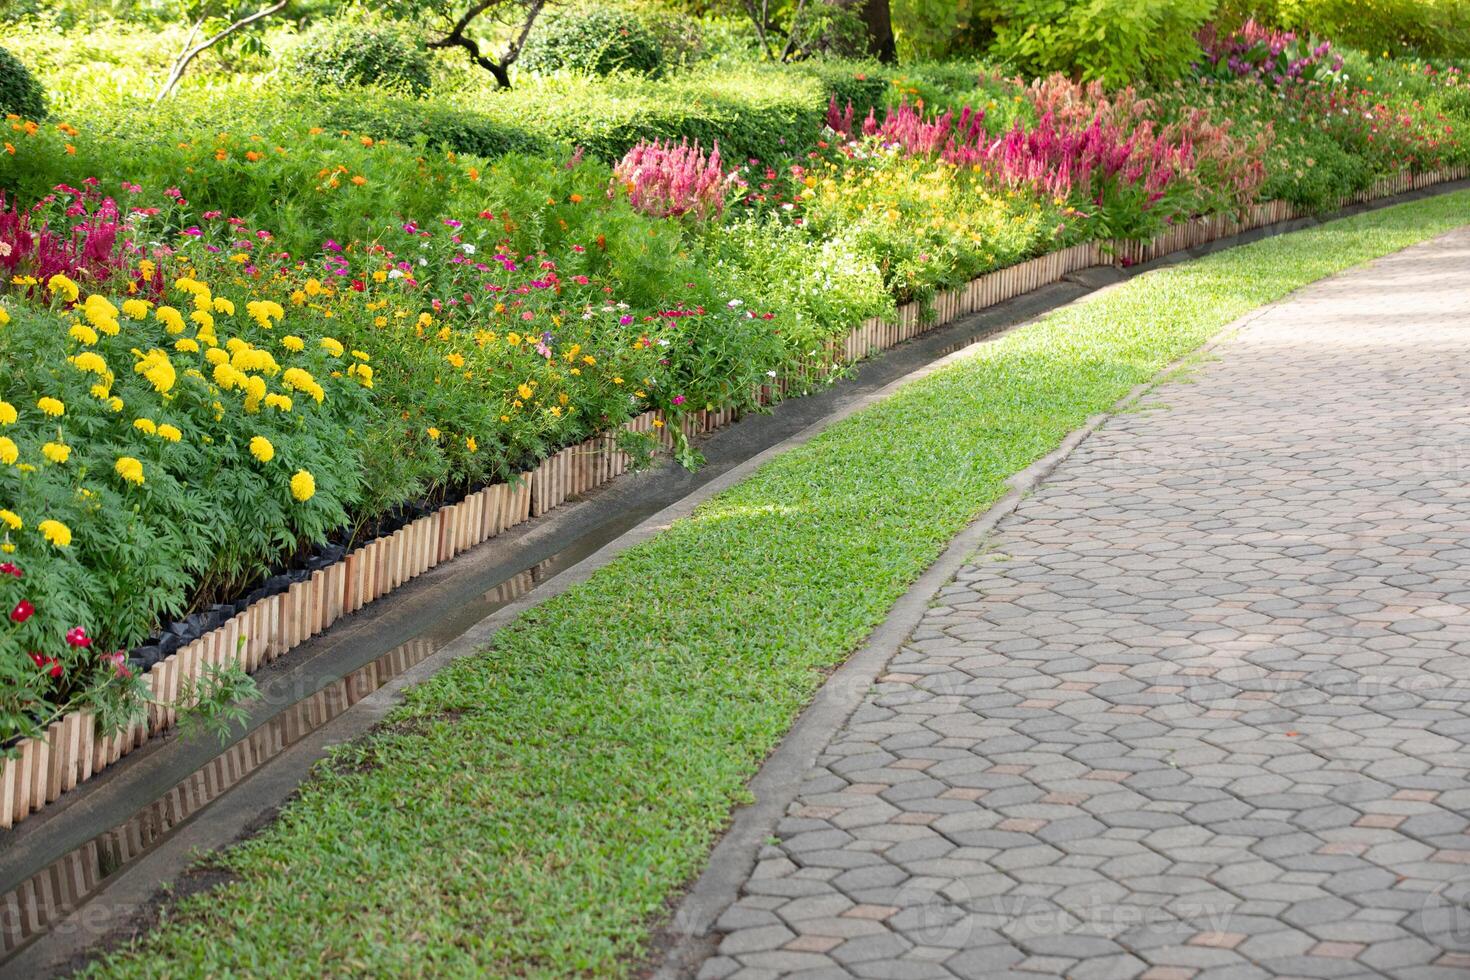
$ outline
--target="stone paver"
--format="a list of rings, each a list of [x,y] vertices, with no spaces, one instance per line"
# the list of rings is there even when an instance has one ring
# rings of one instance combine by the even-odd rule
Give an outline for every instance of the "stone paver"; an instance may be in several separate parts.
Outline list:
[[[1436,980],[1470,976],[1470,316],[1470,232],[1461,232],[1311,288],[1249,323],[1186,383],[1168,383],[1149,398],[1162,408],[1119,415],[1080,446],[942,592],[876,686],[826,748],[721,928],[727,934],[702,975],[1011,978],[1391,977]]]

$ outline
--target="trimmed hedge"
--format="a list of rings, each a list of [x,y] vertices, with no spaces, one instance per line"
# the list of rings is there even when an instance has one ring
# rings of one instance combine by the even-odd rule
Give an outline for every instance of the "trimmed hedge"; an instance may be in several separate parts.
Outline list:
[[[582,8],[553,10],[536,23],[518,62],[519,68],[534,72],[551,72],[566,70],[606,75],[621,71],[657,76],[662,70],[663,56],[658,40],[635,14],[625,9],[595,6]]]
[[[43,87],[22,61],[4,47],[0,47],[0,114],[16,114],[29,119],[39,119],[46,115],[46,101]]]
[[[734,72],[709,70],[663,79],[561,77],[530,81],[509,92],[490,92],[474,96],[466,105],[509,128],[534,134],[547,141],[581,145],[589,155],[615,160],[641,140],[687,140],[711,147],[717,139],[727,159],[750,157],[770,160],[803,148],[823,123],[830,98],[862,108],[884,103],[889,83],[879,69],[861,62],[815,61],[797,66],[763,66]]]
[[[321,23],[311,29],[285,59],[284,66],[289,73],[307,82],[328,87],[375,86],[422,96],[432,87],[428,55],[401,32],[388,25],[333,20]]]

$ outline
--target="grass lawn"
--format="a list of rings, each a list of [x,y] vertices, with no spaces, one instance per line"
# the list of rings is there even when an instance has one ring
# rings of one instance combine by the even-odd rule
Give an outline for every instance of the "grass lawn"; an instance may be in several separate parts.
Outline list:
[[[619,975],[629,972],[670,897],[697,873],[747,781],[833,666],[843,660],[960,528],[1005,492],[1004,479],[1055,447],[1064,435],[1242,314],[1297,287],[1470,221],[1470,191],[1364,215],[1141,276],[1103,296],[1019,329],[786,453],[661,535],[623,555],[585,583],[523,615],[487,650],[458,662],[412,692],[389,728],[338,753],[271,828],[218,859],[238,880],[182,902],[153,933],[92,966],[97,975]]]

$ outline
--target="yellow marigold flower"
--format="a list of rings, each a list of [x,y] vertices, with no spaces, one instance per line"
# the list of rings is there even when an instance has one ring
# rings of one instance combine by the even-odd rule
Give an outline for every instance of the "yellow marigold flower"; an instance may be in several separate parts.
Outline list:
[[[213,306],[214,312],[226,315],[234,315],[235,309],[233,302],[225,298],[218,297],[213,300]]]
[[[463,367],[465,362],[464,357],[456,352],[446,355],[446,361],[451,365],[457,369]]]
[[[370,355],[363,351],[354,349],[351,353],[353,358],[365,362],[371,361]]]
[[[305,304],[308,298],[303,290],[296,290],[291,293],[290,298],[294,305],[301,306]]]
[[[181,440],[182,434],[180,430],[171,424],[162,424],[157,427],[157,436],[175,444]]]
[[[61,296],[65,301],[74,303],[79,298],[79,286],[65,275],[57,274],[50,277],[47,283],[47,289],[52,293]]]
[[[273,393],[266,395],[264,402],[267,407],[273,408],[281,411],[288,412],[292,411],[292,400],[287,396]]]
[[[97,353],[88,351],[77,355],[73,360],[74,367],[84,372],[96,374],[100,377],[105,377],[108,373],[108,367],[104,359]]]
[[[141,358],[134,368],[135,372],[144,376],[159,394],[167,394],[176,383],[177,374],[165,351],[154,348]]]
[[[322,283],[314,277],[307,279],[304,285],[304,290],[307,296],[314,297],[320,295],[323,291]]]
[[[387,275],[385,271],[380,269],[374,272],[372,276],[373,281],[380,284],[386,282]]]
[[[522,336],[515,332],[510,332],[505,336],[506,343],[512,346],[518,346],[521,342]]]
[[[42,452],[45,457],[53,463],[58,464],[65,463],[68,459],[72,449],[64,444],[55,442],[46,442],[42,447]]]
[[[241,338],[233,337],[227,340],[224,346],[226,350],[233,354],[237,354],[243,350],[249,350],[251,346],[248,342]]]
[[[520,398],[524,400],[528,400],[531,399],[534,393],[532,388],[526,384],[523,383],[517,386],[517,392]]]
[[[437,441],[441,437],[441,432],[438,428],[430,426],[426,431],[430,438]]]
[[[184,331],[185,325],[182,315],[178,310],[170,306],[159,306],[155,312],[155,318],[164,325],[168,333],[177,334]]]
[[[123,314],[134,320],[140,321],[146,318],[149,308],[148,302],[136,299],[130,299],[123,302],[122,307]]]
[[[57,417],[64,415],[65,407],[63,403],[57,399],[50,397],[43,397],[37,401],[37,407],[48,416]]]
[[[3,306],[0,306],[0,326],[7,325],[11,320],[9,313]]]
[[[0,436],[0,464],[9,465],[13,465],[17,460],[19,456],[18,449],[14,441],[7,437]]]
[[[111,390],[109,384],[99,382],[92,385],[89,389],[89,393],[100,400],[106,401],[111,396]]]
[[[281,341],[283,347],[294,353],[304,351],[305,343],[300,337],[293,335],[285,335]]]
[[[143,485],[145,481],[141,461],[133,457],[123,456],[118,458],[115,464],[115,471],[123,480],[139,485]]]
[[[86,319],[101,330],[104,323],[116,321],[120,311],[104,297],[98,294],[90,294],[86,299],[83,305],[83,313]]]
[[[99,331],[109,336],[117,336],[120,332],[120,325],[116,319],[101,319],[97,321],[96,326]]]
[[[331,337],[322,337],[319,344],[333,357],[340,357],[344,354],[345,350],[344,346],[338,341]]]
[[[148,418],[136,418],[132,426],[138,430],[150,435],[156,434],[157,426],[155,422]]]
[[[244,382],[245,377],[228,363],[220,363],[215,366],[212,375],[214,383],[225,391],[230,391]]]
[[[206,362],[212,365],[217,365],[228,362],[230,359],[225,350],[218,348],[212,348],[204,352],[204,358]]]
[[[292,477],[290,481],[290,487],[293,498],[299,502],[306,502],[315,494],[316,486],[313,475],[305,470],[298,470]]]
[[[468,437],[466,440],[466,446],[469,451],[473,453],[478,451],[478,444],[474,437]]]
[[[181,338],[175,342],[174,346],[177,351],[185,353],[198,353],[200,349],[199,345],[194,339],[188,338]]]
[[[153,278],[156,267],[154,262],[148,259],[144,259],[139,261],[137,268],[142,279],[149,280]]]
[[[87,346],[95,345],[99,339],[97,332],[90,327],[80,323],[74,323],[69,329],[68,333],[69,337]]]
[[[215,329],[215,325],[213,317],[207,310],[197,309],[191,313],[189,319],[199,325],[201,334],[207,332],[213,333]]]
[[[275,452],[273,445],[268,439],[262,436],[254,436],[249,443],[249,451],[253,457],[262,463],[268,463],[274,458]]]
[[[21,530],[23,527],[23,523],[20,517],[12,511],[5,509],[0,509],[0,523],[4,523],[10,530]]]
[[[58,548],[66,548],[72,543],[72,531],[68,526],[58,520],[43,520],[38,526],[38,530],[49,543]]]
[[[10,425],[15,423],[18,418],[18,413],[14,406],[6,401],[0,400],[0,425]]]
[[[108,400],[108,406],[114,413],[121,412],[124,406],[123,400],[115,395]]]

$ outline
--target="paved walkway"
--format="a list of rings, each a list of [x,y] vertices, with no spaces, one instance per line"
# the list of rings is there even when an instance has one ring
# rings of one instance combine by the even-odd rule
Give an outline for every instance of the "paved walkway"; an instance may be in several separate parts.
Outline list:
[[[1120,415],[1079,447],[944,590],[878,684],[824,751],[736,904],[719,920],[723,940],[701,977],[1174,978],[1326,977],[1463,978],[1470,975],[1470,231],[1461,232],[1309,289],[1251,322],[1187,383],[1166,384],[1150,398],[1166,408]]]

